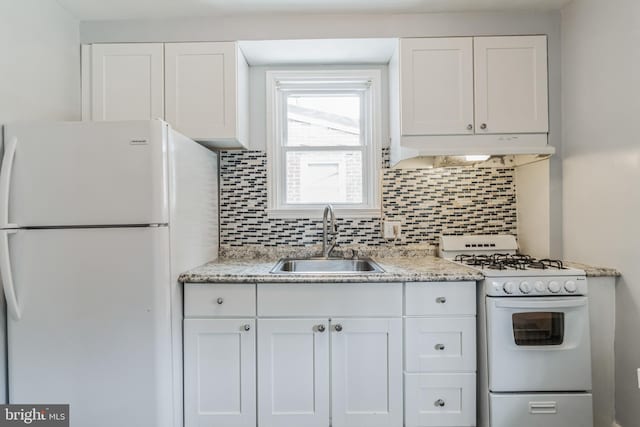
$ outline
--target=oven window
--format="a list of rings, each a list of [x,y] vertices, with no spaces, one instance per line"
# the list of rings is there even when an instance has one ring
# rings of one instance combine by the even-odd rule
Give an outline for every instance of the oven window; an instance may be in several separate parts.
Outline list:
[[[513,330],[516,345],[523,346],[546,346],[559,345],[563,343],[564,335],[564,313],[558,312],[526,312],[512,314]]]

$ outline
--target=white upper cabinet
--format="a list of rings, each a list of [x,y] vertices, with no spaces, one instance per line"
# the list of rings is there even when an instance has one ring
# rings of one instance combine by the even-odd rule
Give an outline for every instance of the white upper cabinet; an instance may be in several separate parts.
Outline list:
[[[547,46],[546,36],[512,36],[508,37],[475,37],[474,42],[476,133],[544,133],[548,131]]]
[[[546,36],[500,36],[496,37],[416,38],[402,39],[400,43],[399,75],[400,109],[400,133],[404,136],[422,136],[489,134],[531,134],[548,132],[547,59]]]
[[[166,95],[166,119],[176,130],[198,141],[215,142],[212,146],[246,146],[248,137],[248,65],[237,44],[233,42],[207,43],[169,43],[165,45]]]
[[[139,44],[97,44],[92,46],[91,51],[90,72],[82,72],[86,79],[90,75],[91,84],[82,93],[90,92],[91,102],[85,101],[90,107],[90,119],[94,121],[133,120],[164,118],[164,92],[163,45],[156,43],[141,43]]]
[[[177,131],[210,147],[221,148],[248,148],[249,95],[248,90],[248,65],[237,42],[197,43],[136,43],[83,45],[82,52],[83,119],[96,121],[113,120],[138,120],[163,118]]]
[[[459,38],[435,38],[403,39],[401,45],[401,99],[402,107],[401,126],[403,135],[425,135],[472,134],[474,117],[473,104],[473,37],[461,37]]]

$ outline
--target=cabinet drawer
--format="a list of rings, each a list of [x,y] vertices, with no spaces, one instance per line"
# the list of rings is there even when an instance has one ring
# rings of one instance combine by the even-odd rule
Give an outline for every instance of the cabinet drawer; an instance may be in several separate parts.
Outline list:
[[[405,318],[405,369],[409,372],[469,371],[476,371],[476,317],[466,317],[464,318]]]
[[[254,284],[195,284],[185,283],[184,300],[184,314],[186,318],[201,317],[255,316],[256,312],[256,297]]]
[[[474,315],[476,312],[476,282],[415,282],[417,283],[406,283],[405,302],[405,314],[410,316],[413,315]]]
[[[350,316],[373,316],[400,317],[402,313],[402,286],[397,283],[324,283],[306,284],[286,283],[272,284],[260,284],[257,291],[258,299],[258,316]]]
[[[405,427],[426,427],[431,426],[446,427],[450,426],[461,427],[476,425],[476,379],[475,374],[462,374],[441,373],[437,374],[405,374]]]

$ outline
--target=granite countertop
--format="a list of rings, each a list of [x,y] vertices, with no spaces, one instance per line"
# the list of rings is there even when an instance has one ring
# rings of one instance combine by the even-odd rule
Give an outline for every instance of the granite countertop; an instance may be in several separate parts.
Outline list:
[[[605,267],[601,267],[593,266],[576,262],[568,261],[564,261],[563,264],[566,268],[567,267],[583,270],[585,271],[587,277],[618,277],[622,275],[618,270],[611,268]]]
[[[221,248],[219,259],[183,273],[179,278],[180,282],[203,283],[250,283],[281,282],[294,283],[380,282],[457,281],[473,281],[482,280],[484,276],[477,270],[435,256],[436,251],[433,246],[413,245],[401,247],[371,247],[358,245],[335,248],[335,256],[350,257],[354,249],[359,256],[370,257],[384,269],[385,273],[309,274],[271,274],[270,271],[280,258],[291,257],[303,258],[317,255],[321,249],[318,245],[299,248],[285,248],[257,246],[227,247]],[[597,267],[568,261],[563,264],[568,267],[585,270],[587,277],[616,277],[622,274],[613,268]]]
[[[180,282],[201,283],[263,283],[268,282],[287,283],[388,282],[447,281],[477,281],[484,277],[476,270],[430,255],[417,257],[379,257],[373,259],[386,271],[382,273],[340,274],[271,274],[270,271],[278,259],[221,259],[211,262],[182,274],[179,278]]]

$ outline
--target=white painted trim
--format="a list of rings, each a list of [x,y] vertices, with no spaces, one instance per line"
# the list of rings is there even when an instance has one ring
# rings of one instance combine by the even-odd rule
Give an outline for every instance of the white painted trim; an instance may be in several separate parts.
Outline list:
[[[81,47],[81,115],[82,121],[91,121],[92,119],[91,107],[92,103],[91,96],[91,76],[92,72],[91,68],[92,58],[92,46],[84,43]]]
[[[277,146],[283,131],[277,112],[282,110],[282,97],[279,89],[280,81],[298,81],[303,82],[329,80],[343,81],[346,83],[368,81],[370,85],[364,98],[371,121],[370,126],[362,130],[369,134],[370,150],[365,151],[364,178],[366,204],[350,205],[342,209],[338,208],[338,212],[342,212],[342,216],[363,217],[371,217],[373,212],[379,217],[380,199],[380,172],[382,137],[381,71],[376,69],[346,70],[319,70],[270,70],[266,71],[266,115],[267,133],[266,137],[268,202],[268,212],[271,217],[289,218],[294,217],[314,217],[318,207],[312,205],[291,207],[283,203],[284,184],[282,174],[278,173],[283,167],[283,151],[278,149]]]
[[[324,207],[325,206],[318,208],[317,207],[311,208],[287,209],[267,209],[267,216],[270,218],[279,218],[288,219],[292,218],[311,219],[321,219]],[[337,218],[381,218],[381,212],[379,208],[367,209],[345,208],[339,208],[334,206],[334,211]]]

